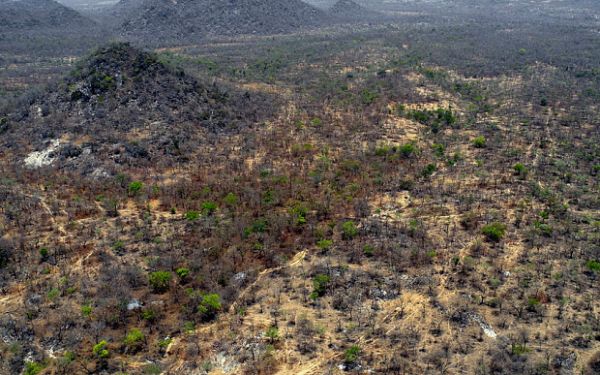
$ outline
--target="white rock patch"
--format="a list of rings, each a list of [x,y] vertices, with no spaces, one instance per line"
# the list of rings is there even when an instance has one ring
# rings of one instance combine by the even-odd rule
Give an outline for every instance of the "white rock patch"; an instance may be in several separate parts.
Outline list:
[[[52,153],[56,151],[60,145],[60,141],[57,139],[51,141],[51,144],[46,149],[42,151],[38,151],[30,153],[24,160],[25,165],[30,168],[39,168],[45,166],[50,165],[54,162],[55,158],[51,157]]]
[[[472,320],[479,324],[479,325],[482,329],[485,335],[493,339],[497,339],[497,334],[489,324],[480,316],[476,314],[471,314],[470,316]]]

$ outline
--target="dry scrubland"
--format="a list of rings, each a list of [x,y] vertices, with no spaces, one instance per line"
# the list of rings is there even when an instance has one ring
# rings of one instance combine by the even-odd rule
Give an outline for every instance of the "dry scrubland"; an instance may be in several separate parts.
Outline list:
[[[580,20],[577,28],[555,19],[551,33],[543,22],[462,24],[457,19],[430,16],[426,25],[408,15],[404,24],[337,27],[288,35],[233,37],[161,48],[149,53],[125,44],[108,45],[75,63],[65,57],[46,71],[39,55],[2,55],[14,62],[0,71],[4,91],[0,124],[0,373],[51,374],[370,374],[597,374],[600,370],[600,138],[599,123],[600,74],[592,22]],[[46,77],[65,75],[42,89],[30,72]],[[16,99],[27,88],[36,90]]]

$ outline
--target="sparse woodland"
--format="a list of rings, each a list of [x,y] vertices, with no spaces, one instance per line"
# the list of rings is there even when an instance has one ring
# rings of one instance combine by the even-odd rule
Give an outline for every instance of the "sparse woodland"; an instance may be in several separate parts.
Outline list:
[[[0,374],[596,374],[600,372],[600,77],[597,22],[573,10],[574,20],[566,21],[548,8],[525,20],[500,12],[491,17],[484,7],[402,15],[397,23],[349,25],[271,37],[231,37],[146,51],[137,43],[109,43],[93,51],[57,54],[0,52],[0,354]],[[63,58],[72,54],[79,56],[76,62]]]

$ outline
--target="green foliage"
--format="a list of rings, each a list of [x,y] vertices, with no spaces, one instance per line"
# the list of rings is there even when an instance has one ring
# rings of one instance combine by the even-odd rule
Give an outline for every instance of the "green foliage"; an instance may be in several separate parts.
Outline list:
[[[208,293],[210,294],[203,295],[200,303],[198,307],[198,310],[204,320],[209,320],[213,319],[216,315],[222,308],[221,299],[219,295],[215,293]]]
[[[154,363],[152,363],[145,365],[143,368],[143,373],[149,375],[158,375],[162,374],[162,370],[160,366],[159,365]]]
[[[25,364],[25,368],[23,374],[26,375],[36,375],[40,373],[45,367],[43,364],[37,362],[31,361],[27,361]]]
[[[401,146],[400,145],[399,152],[403,158],[408,158],[412,156],[412,155],[416,153],[416,146],[412,143],[408,143]]]
[[[358,235],[358,229],[356,225],[353,221],[347,221],[342,224],[342,238],[346,240],[351,240]]]
[[[294,225],[299,226],[306,224],[307,221],[306,216],[308,213],[308,208],[301,203],[296,203],[290,210],[290,215],[292,216],[292,220]]]
[[[349,364],[353,364],[354,363],[358,360],[361,350],[359,346],[358,345],[354,345],[345,351],[344,355],[344,359],[345,363]]]
[[[159,348],[164,349],[168,347],[171,343],[173,341],[172,338],[168,337],[167,338],[161,339],[158,342],[158,344]]]
[[[527,306],[529,310],[535,311],[537,308],[541,303],[540,299],[535,296],[529,296],[527,300]]]
[[[172,278],[172,274],[167,271],[158,271],[150,273],[149,277],[149,281],[150,285],[155,292],[164,292],[169,288],[169,284]]]
[[[52,288],[47,294],[47,296],[48,300],[53,301],[57,299],[60,295],[60,290],[56,288]]]
[[[530,350],[525,344],[512,344],[511,347],[511,353],[514,355],[524,355],[531,351]]]
[[[142,345],[145,338],[145,337],[141,330],[137,329],[138,328],[133,328],[128,332],[123,341],[124,345],[130,348],[138,348]]]
[[[134,181],[130,183],[128,187],[128,192],[130,196],[134,196],[138,194],[141,191],[143,187],[143,183],[139,181]]]
[[[600,273],[600,261],[592,260],[590,260],[586,262],[586,267],[591,271],[596,273]]]
[[[396,146],[384,145],[376,147],[374,151],[375,155],[382,157],[390,155],[397,154],[404,158],[408,158],[415,154],[417,150],[416,146],[412,143],[408,143],[401,146]]]
[[[86,317],[90,317],[93,311],[93,307],[91,305],[87,304],[82,306],[81,309],[82,316]]]
[[[144,309],[141,314],[142,319],[152,322],[153,321],[156,319],[156,314],[154,310],[150,309]]]
[[[234,206],[238,204],[239,200],[239,198],[236,194],[232,193],[228,193],[223,199],[223,201],[226,205],[230,206]]]
[[[435,164],[431,164],[431,163],[426,166],[425,166],[421,172],[421,175],[426,178],[431,176],[436,170],[437,168]]]
[[[185,333],[191,333],[195,330],[195,326],[194,322],[188,321],[184,323],[182,328]]]
[[[475,138],[474,138],[471,143],[476,148],[485,148],[487,142],[485,137],[483,136],[479,136]]]
[[[361,93],[361,97],[363,104],[368,105],[372,104],[378,97],[378,93],[368,90],[370,89],[364,89]]]
[[[436,143],[432,145],[432,150],[433,148],[434,153],[438,158],[442,158],[444,156],[445,150],[445,146],[442,144]]]
[[[215,212],[217,208],[217,204],[214,202],[210,201],[206,201],[202,203],[201,208],[202,214],[206,216],[210,216],[215,213]]]
[[[101,359],[107,358],[110,354],[107,348],[107,341],[103,340],[101,341],[95,345],[93,347],[92,351],[95,356]]]
[[[536,231],[542,235],[550,238],[553,232],[553,227],[548,224],[539,221],[535,221],[534,224]]]
[[[268,226],[268,222],[264,219],[257,219],[257,220],[253,222],[251,226],[244,229],[243,237],[246,238],[253,233],[263,233],[267,230]]]
[[[268,328],[265,334],[266,337],[269,338],[270,342],[273,342],[279,338],[279,331],[277,327],[273,326],[269,328]]]
[[[375,252],[375,248],[371,245],[365,245],[363,248],[363,252],[365,256],[370,257],[372,257],[373,256]]]
[[[482,234],[490,241],[494,242],[498,242],[504,237],[506,230],[506,225],[498,222],[494,222],[484,226],[482,229]]]
[[[177,276],[181,279],[185,279],[189,274],[190,272],[191,271],[187,268],[181,267],[183,268],[178,268],[176,271]]]
[[[445,109],[439,108],[435,110],[412,110],[405,113],[405,116],[424,125],[428,125],[433,133],[438,133],[443,127],[452,125],[456,123],[457,119],[453,112],[451,108]]]
[[[63,355],[59,360],[61,365],[65,366],[68,365],[74,361],[75,361],[76,357],[76,355],[75,353],[70,351],[66,351]]]
[[[119,253],[123,251],[125,246],[124,247],[124,243],[122,240],[118,240],[113,243],[112,247],[115,252]]]
[[[323,239],[317,242],[317,247],[322,250],[329,250],[333,244],[333,240]]]
[[[39,250],[42,261],[44,261],[48,259],[49,252],[47,248],[42,248]]]
[[[315,300],[319,297],[323,296],[330,281],[331,280],[329,276],[324,274],[317,274],[313,279],[313,291],[310,295],[311,299]]]
[[[106,74],[98,71],[94,71],[90,76],[90,85],[92,90],[94,94],[98,94],[116,88],[116,83],[112,76]]]
[[[522,178],[526,177],[528,173],[528,169],[526,168],[524,164],[520,163],[516,163],[513,167],[514,173],[517,175],[522,177]]]
[[[192,211],[187,211],[184,216],[185,216],[185,219],[189,221],[194,221],[200,218],[200,212],[191,210]]]

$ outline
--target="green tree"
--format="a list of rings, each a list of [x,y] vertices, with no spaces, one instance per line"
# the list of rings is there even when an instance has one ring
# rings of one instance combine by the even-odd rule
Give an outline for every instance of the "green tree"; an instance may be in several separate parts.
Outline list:
[[[329,276],[324,274],[317,274],[313,279],[313,291],[310,295],[311,299],[315,300],[319,297],[323,296],[326,292],[327,286],[329,285],[330,281],[331,280]]]
[[[123,342],[126,347],[130,350],[135,351],[141,349],[142,346],[145,339],[145,337],[141,330],[134,328],[129,331],[125,337]]]
[[[498,222],[494,222],[484,226],[481,231],[484,236],[490,241],[494,242],[498,242],[504,237],[506,230],[506,225]]]
[[[270,339],[268,340],[272,343],[278,339],[279,337],[279,331],[277,327],[273,326],[268,328],[265,334],[266,337]]]
[[[36,375],[40,373],[45,367],[43,364],[37,362],[31,361],[27,361],[25,364],[25,368],[23,374],[26,375]]]
[[[103,340],[93,346],[92,352],[96,357],[101,359],[108,358],[110,354],[108,349],[107,348],[107,341]]]
[[[346,240],[351,240],[358,235],[358,229],[356,225],[353,221],[347,221],[342,224],[342,238]]]
[[[128,187],[128,192],[130,196],[134,196],[138,194],[141,191],[143,187],[143,183],[139,181],[134,181],[130,183]]]
[[[198,312],[202,315],[202,319],[206,321],[214,319],[219,311],[220,311],[222,307],[221,300],[219,295],[215,293],[211,293],[202,296],[202,299],[198,307]]]
[[[149,282],[152,288],[156,292],[164,292],[169,288],[169,284],[172,278],[172,274],[167,271],[158,271],[150,273],[149,278]]]
[[[487,142],[485,137],[483,136],[478,136],[472,140],[472,143],[475,148],[485,148]]]
[[[237,205],[239,201],[239,200],[238,196],[233,193],[230,193],[226,195],[223,200],[225,204],[232,207]]]
[[[356,363],[359,357],[361,350],[359,346],[358,345],[354,345],[345,351],[344,356],[344,362],[347,364],[352,364]]]

